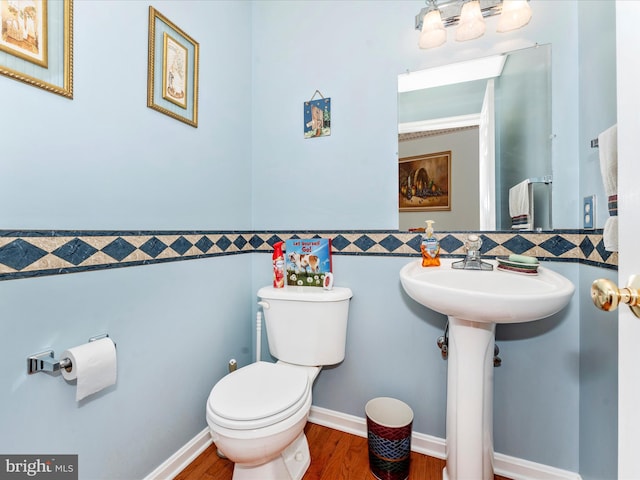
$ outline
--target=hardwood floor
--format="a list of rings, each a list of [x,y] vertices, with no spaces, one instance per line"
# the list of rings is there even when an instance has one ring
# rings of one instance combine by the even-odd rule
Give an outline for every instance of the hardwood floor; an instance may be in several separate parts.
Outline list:
[[[310,448],[311,464],[302,480],[371,480],[376,478],[369,471],[367,439],[311,423],[307,423],[305,430]],[[233,463],[228,460],[219,458],[216,453],[216,445],[211,445],[181,473],[174,480],[232,480]],[[445,461],[424,455],[412,451],[409,478],[413,480],[441,480]],[[510,480],[496,475],[494,480]]]

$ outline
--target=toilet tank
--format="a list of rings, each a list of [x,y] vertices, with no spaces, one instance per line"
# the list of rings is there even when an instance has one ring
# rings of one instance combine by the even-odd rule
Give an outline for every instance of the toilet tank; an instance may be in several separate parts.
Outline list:
[[[349,304],[352,293],[349,288],[335,287],[331,290],[315,287],[300,287],[290,286],[283,288],[275,288],[269,286],[259,289],[258,294],[263,311],[270,353],[279,360],[296,365],[314,366],[331,365],[341,362],[345,355],[347,324]]]

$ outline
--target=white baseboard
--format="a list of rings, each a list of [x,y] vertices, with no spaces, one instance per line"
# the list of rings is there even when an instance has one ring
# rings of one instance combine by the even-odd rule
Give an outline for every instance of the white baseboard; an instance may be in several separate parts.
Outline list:
[[[213,443],[210,434],[209,429],[205,428],[192,439],[142,480],[172,480],[194,460],[200,454]]]
[[[564,470],[498,453],[494,453],[494,469],[496,474],[516,480],[581,480],[581,476],[577,473]],[[367,438],[366,419],[312,405],[309,417],[310,422],[362,437]],[[446,459],[446,443],[444,439],[416,432],[412,433],[411,447],[412,451],[441,459]]]
[[[516,480],[581,480],[581,476],[577,473],[572,472],[498,453],[494,454],[494,469],[496,474]],[[209,429],[205,428],[186,444],[142,480],[172,480],[212,443]],[[366,438],[367,434],[365,418],[354,416],[320,407],[312,406],[310,412],[309,421],[313,423]],[[436,458],[446,459],[446,447],[444,439],[413,431],[411,445],[413,451]]]
[[[355,416],[327,409],[320,407],[312,406],[309,417],[310,422],[355,435],[366,438],[367,436],[366,422],[365,418]],[[412,434],[411,447],[413,451],[433,457],[441,459],[446,459],[445,446],[445,440],[421,433],[413,432]]]

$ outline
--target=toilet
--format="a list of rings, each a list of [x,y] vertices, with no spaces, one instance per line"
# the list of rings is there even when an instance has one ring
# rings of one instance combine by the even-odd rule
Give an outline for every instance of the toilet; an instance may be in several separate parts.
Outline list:
[[[258,361],[226,375],[212,389],[206,405],[206,416],[212,438],[218,450],[234,463],[233,480],[300,480],[310,465],[310,452],[304,431],[312,401],[312,385],[322,366],[340,363],[345,355],[347,323],[351,289],[337,286],[330,290],[316,287],[296,287],[274,288],[268,285],[257,292],[263,312],[270,353],[277,359],[276,363]]]

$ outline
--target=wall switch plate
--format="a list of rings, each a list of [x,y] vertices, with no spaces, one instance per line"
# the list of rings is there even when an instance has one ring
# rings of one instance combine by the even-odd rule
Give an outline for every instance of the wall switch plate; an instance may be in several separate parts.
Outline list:
[[[583,229],[594,229],[595,223],[595,195],[591,195],[583,198],[583,209],[582,213],[583,223]]]

